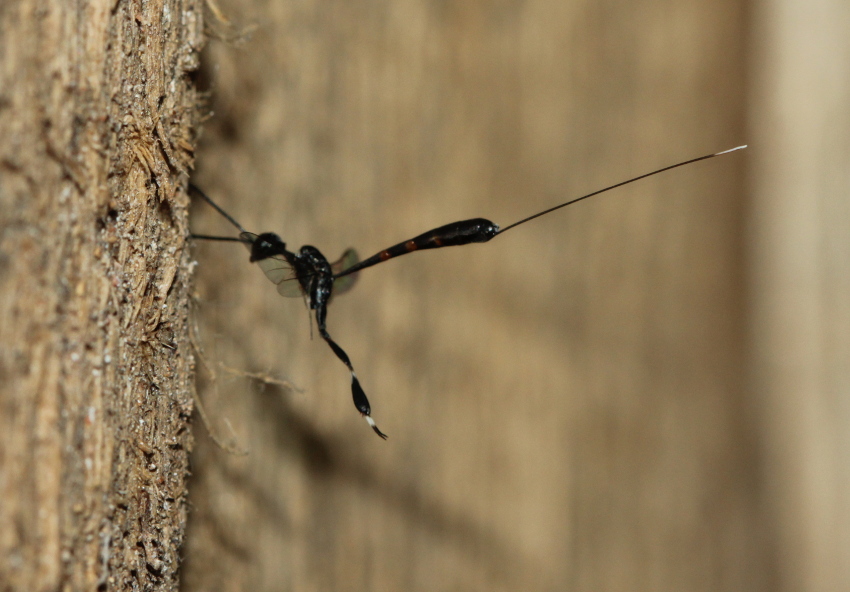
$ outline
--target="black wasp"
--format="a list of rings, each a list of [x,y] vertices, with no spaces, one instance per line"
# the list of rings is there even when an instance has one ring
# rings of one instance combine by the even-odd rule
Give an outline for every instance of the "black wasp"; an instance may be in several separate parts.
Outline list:
[[[371,417],[371,408],[367,397],[361,386],[347,354],[332,338],[326,328],[327,307],[332,296],[350,289],[359,271],[395,257],[419,250],[486,242],[510,229],[566,206],[636,181],[676,168],[746,148],[741,146],[732,149],[699,157],[668,166],[613,185],[555,206],[518,221],[504,228],[486,219],[478,218],[454,222],[434,229],[381,251],[361,262],[353,249],[348,249],[336,263],[330,263],[318,249],[309,245],[302,246],[298,253],[287,250],[284,241],[276,234],[268,232],[257,235],[249,232],[198,188],[190,184],[190,190],[207,202],[240,231],[239,237],[224,237],[194,234],[193,238],[199,239],[242,242],[250,249],[250,261],[257,263],[282,296],[306,298],[309,308],[315,312],[319,333],[336,355],[350,370],[352,381],[352,393],[355,406],[374,431],[383,439],[387,438]]]

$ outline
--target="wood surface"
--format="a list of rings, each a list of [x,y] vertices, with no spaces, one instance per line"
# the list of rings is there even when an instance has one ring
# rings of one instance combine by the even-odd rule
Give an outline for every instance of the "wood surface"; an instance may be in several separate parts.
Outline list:
[[[0,7],[0,385],[0,590],[176,590],[186,518],[186,488],[192,407],[192,352],[187,331],[189,252],[184,247],[187,230],[187,199],[183,190],[192,161],[198,119],[197,94],[189,73],[196,69],[203,38],[201,5],[190,1],[86,2],[9,0]]]
[[[826,591],[850,589],[848,451],[850,322],[849,171],[850,18],[841,0],[579,2],[271,1],[95,1],[11,0],[0,3],[0,590],[359,590]],[[489,243],[409,255],[363,272],[354,290],[331,303],[328,329],[350,355],[388,442],[379,441],[352,408],[347,371],[317,334],[300,299],[281,299],[240,245],[190,242],[189,231],[232,235],[233,229],[203,203],[190,204],[184,189],[190,177],[251,231],[277,231],[292,248],[312,243],[332,259],[352,245],[364,256],[441,224],[481,215],[504,226],[556,203],[665,165],[743,143],[751,149],[656,177],[531,222]]]
[[[783,0],[756,4],[753,13],[752,75],[749,117],[753,141],[759,148],[752,152],[751,205],[747,214],[749,383],[759,416],[763,464],[764,501],[778,553],[779,580],[785,590],[850,590],[850,442],[850,266],[850,78],[850,10],[841,0],[819,0],[811,4]]]
[[[775,553],[761,505],[761,459],[746,382],[742,228],[746,154],[738,154],[665,175],[538,220],[485,244],[412,254],[363,272],[355,289],[331,303],[328,329],[351,357],[387,442],[377,439],[352,408],[347,371],[313,329],[301,300],[280,298],[240,245],[198,245],[198,311],[205,355],[217,374],[202,376],[202,397],[218,437],[246,455],[223,451],[198,432],[184,584],[191,590],[769,590],[775,581]],[[664,165],[746,142],[745,11],[738,2],[409,2],[221,2],[232,24],[204,57],[203,84],[210,89],[212,114],[200,143],[196,181],[250,231],[277,231],[291,248],[315,244],[332,260],[351,245],[364,257],[443,223],[481,216],[505,225],[551,205]],[[191,225],[197,232],[233,234],[233,229],[207,206],[196,204]],[[294,388],[279,387],[224,371],[218,366],[290,380]]]

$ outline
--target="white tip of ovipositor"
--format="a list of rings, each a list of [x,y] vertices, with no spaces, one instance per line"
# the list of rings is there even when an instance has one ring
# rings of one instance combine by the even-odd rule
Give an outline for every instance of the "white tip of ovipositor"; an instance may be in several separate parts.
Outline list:
[[[740,150],[745,149],[749,146],[747,145],[742,145],[737,147],[720,152],[716,153],[715,156],[718,156],[730,153],[736,151]]]

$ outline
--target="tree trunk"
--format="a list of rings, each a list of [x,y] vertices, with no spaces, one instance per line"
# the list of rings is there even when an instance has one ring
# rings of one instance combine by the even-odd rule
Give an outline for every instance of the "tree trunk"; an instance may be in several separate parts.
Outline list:
[[[175,590],[186,515],[186,480],[189,450],[193,359],[187,329],[189,264],[185,183],[192,160],[198,101],[190,75],[196,67],[203,38],[201,4],[190,1],[108,1],[6,0],[0,7],[0,374],[0,590]]]

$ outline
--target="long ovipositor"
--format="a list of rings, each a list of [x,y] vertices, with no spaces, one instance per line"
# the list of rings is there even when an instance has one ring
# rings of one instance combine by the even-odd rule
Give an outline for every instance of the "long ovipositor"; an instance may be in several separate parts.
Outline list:
[[[349,267],[334,277],[340,278],[396,257],[419,250],[486,242],[510,229],[557,210],[594,196],[631,183],[669,170],[743,149],[748,146],[744,145],[723,151],[695,158],[664,167],[593,192],[557,205],[522,219],[501,229],[498,225],[484,218],[477,218],[455,222],[436,228],[383,250],[357,264]]]
[[[320,334],[335,354],[349,369],[351,376],[352,397],[355,406],[373,430],[383,439],[388,437],[378,429],[371,415],[371,407],[347,354],[332,338],[326,329],[327,307],[332,296],[350,289],[358,271],[399,256],[421,250],[486,242],[510,229],[577,202],[665,171],[746,148],[740,146],[732,149],[699,157],[668,166],[610,186],[531,215],[503,228],[484,218],[477,218],[450,223],[431,230],[381,251],[361,262],[357,262],[357,253],[352,249],[347,250],[337,262],[330,263],[317,248],[307,245],[303,246],[298,253],[288,251],[282,239],[274,233],[255,234],[248,232],[233,218],[196,187],[189,186],[240,231],[240,237],[221,237],[193,234],[193,238],[242,242],[251,250],[251,261],[257,263],[283,296],[305,296],[315,313]]]

